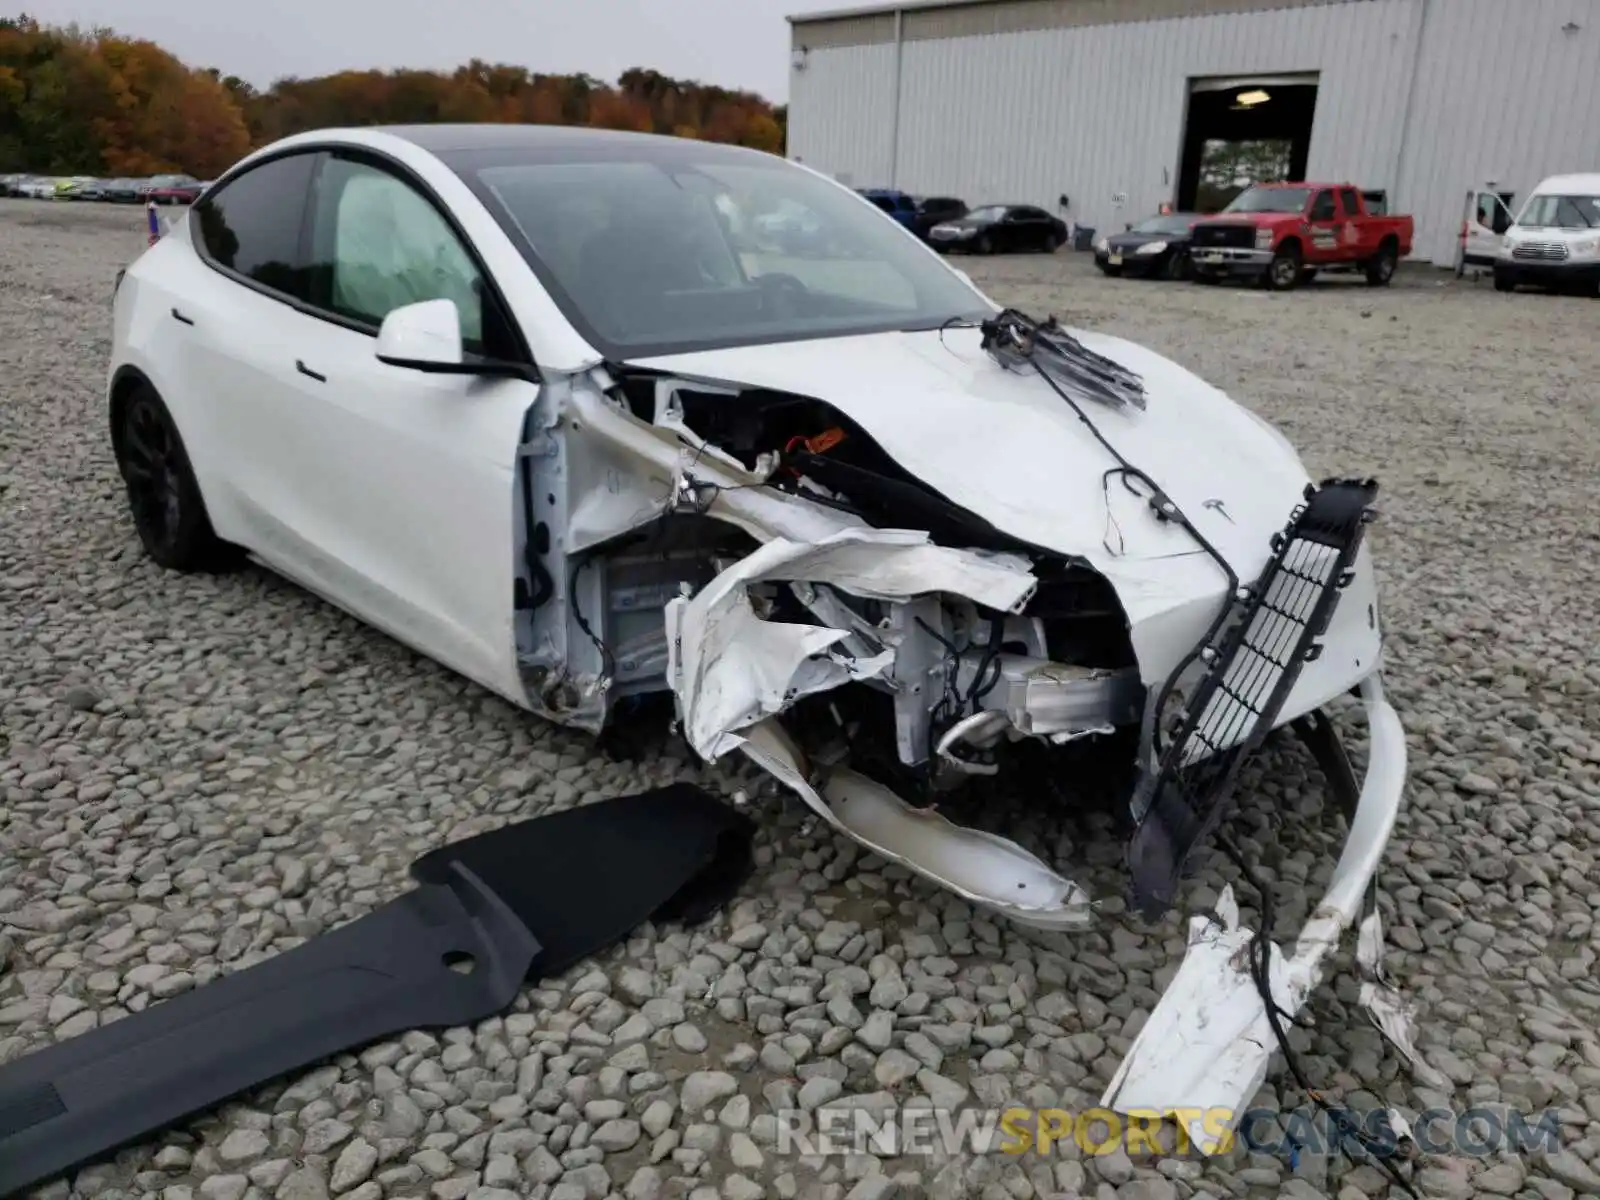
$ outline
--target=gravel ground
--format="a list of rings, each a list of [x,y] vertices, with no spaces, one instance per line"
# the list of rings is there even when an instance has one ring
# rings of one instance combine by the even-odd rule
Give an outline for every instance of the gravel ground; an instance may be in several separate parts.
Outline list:
[[[0,201],[0,1041],[0,1062],[180,992],[365,912],[403,888],[407,862],[442,841],[527,814],[697,774],[659,733],[621,757],[523,715],[262,571],[196,579],[161,573],[138,552],[107,446],[102,398],[112,276],[143,244],[141,212]],[[1441,1196],[1600,1194],[1600,928],[1600,674],[1591,608],[1600,560],[1600,355],[1595,301],[1494,292],[1408,271],[1386,292],[1334,281],[1285,295],[1099,279],[1080,254],[963,262],[998,300],[1131,336],[1175,357],[1281,425],[1317,474],[1374,473],[1385,486],[1375,548],[1384,574],[1390,691],[1411,739],[1412,785],[1387,862],[1392,976],[1420,1005],[1420,1047],[1455,1090],[1422,1091],[1357,1010],[1348,974],[1321,990],[1296,1041],[1311,1079],[1352,1105],[1560,1108],[1562,1149],[1528,1155],[1428,1157],[1420,1188]],[[514,1012],[471,1029],[409,1034],[279,1084],[76,1175],[78,1193],[167,1199],[461,1197],[973,1197],[1382,1196],[1388,1185],[1375,1167],[1316,1155],[1288,1162],[1239,1148],[1220,1159],[1111,1155],[802,1159],[776,1153],[774,1107],[938,1101],[1091,1106],[1182,955],[1182,920],[1143,925],[1112,903],[1100,929],[1071,939],[1001,926],[814,827],[798,804],[760,790],[759,869],[741,901],[701,931],[643,930],[618,951],[520,997]],[[1235,823],[1282,889],[1277,937],[1290,936],[1329,872],[1340,841],[1319,776],[1291,743],[1263,755]],[[1012,822],[1030,844],[1114,895],[1123,883],[1105,819],[1038,805]],[[1184,894],[1187,907],[1207,903],[1231,870],[1213,858]],[[1303,1102],[1275,1070],[1259,1102]],[[1344,718],[1355,756],[1362,755],[1360,718]]]

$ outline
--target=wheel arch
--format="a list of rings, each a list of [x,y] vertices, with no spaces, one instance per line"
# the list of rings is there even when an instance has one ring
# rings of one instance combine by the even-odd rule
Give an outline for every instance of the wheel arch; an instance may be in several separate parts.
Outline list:
[[[108,391],[108,413],[109,429],[113,450],[120,455],[122,449],[121,442],[122,416],[131,397],[140,387],[147,387],[160,394],[147,375],[139,368],[131,364],[123,364],[113,372]]]

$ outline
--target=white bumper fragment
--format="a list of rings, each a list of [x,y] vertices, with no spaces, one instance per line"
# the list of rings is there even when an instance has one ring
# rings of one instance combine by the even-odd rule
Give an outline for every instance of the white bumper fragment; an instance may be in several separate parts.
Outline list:
[[[1250,970],[1251,931],[1242,927],[1231,889],[1224,889],[1215,914],[1192,918],[1186,958],[1104,1093],[1102,1105],[1122,1113],[1171,1115],[1185,1126],[1193,1143],[1208,1155],[1227,1148],[1227,1137],[1263,1082],[1277,1040]],[[1369,762],[1355,815],[1328,892],[1312,914],[1289,955],[1269,943],[1269,980],[1278,1008],[1292,1017],[1323,978],[1326,962],[1361,909],[1396,820],[1405,777],[1407,757],[1403,728],[1375,673],[1360,684],[1370,729]],[[1372,1014],[1379,1027],[1416,1062],[1404,1013],[1391,990],[1377,985],[1362,992],[1380,1002]],[[1232,1114],[1226,1122],[1204,1118],[1219,1109]],[[1378,952],[1369,945],[1364,952],[1376,962]]]

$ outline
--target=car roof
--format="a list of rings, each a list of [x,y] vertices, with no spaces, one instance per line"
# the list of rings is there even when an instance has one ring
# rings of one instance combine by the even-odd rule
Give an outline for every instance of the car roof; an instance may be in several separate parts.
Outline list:
[[[745,157],[759,152],[743,147],[672,136],[574,126],[496,123],[464,124],[372,125],[358,130],[336,129],[309,132],[333,139],[358,133],[391,135],[410,142],[429,153],[439,156],[472,151],[526,152],[530,157],[539,157],[541,152],[563,156],[575,150],[615,150],[631,147],[651,156],[670,154],[675,150],[702,159],[708,154],[725,153],[730,157]]]
[[[1600,194],[1600,173],[1577,173],[1549,177],[1541,181],[1535,189],[1533,194],[1548,193],[1580,194]]]

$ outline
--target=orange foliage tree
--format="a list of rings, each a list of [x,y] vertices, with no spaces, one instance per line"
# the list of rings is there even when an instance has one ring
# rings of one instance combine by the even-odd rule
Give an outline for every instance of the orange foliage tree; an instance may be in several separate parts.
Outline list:
[[[433,122],[490,122],[588,125],[734,143],[781,154],[786,138],[786,112],[757,95],[676,79],[646,68],[631,68],[613,85],[584,74],[540,75],[519,66],[475,59],[451,72],[412,70],[350,70],[312,79],[284,78],[265,91],[213,69],[192,69],[152,42],[101,30],[47,27],[26,16],[0,19],[0,170],[144,175],[178,170],[211,179],[250,149],[289,134],[320,127]]]

